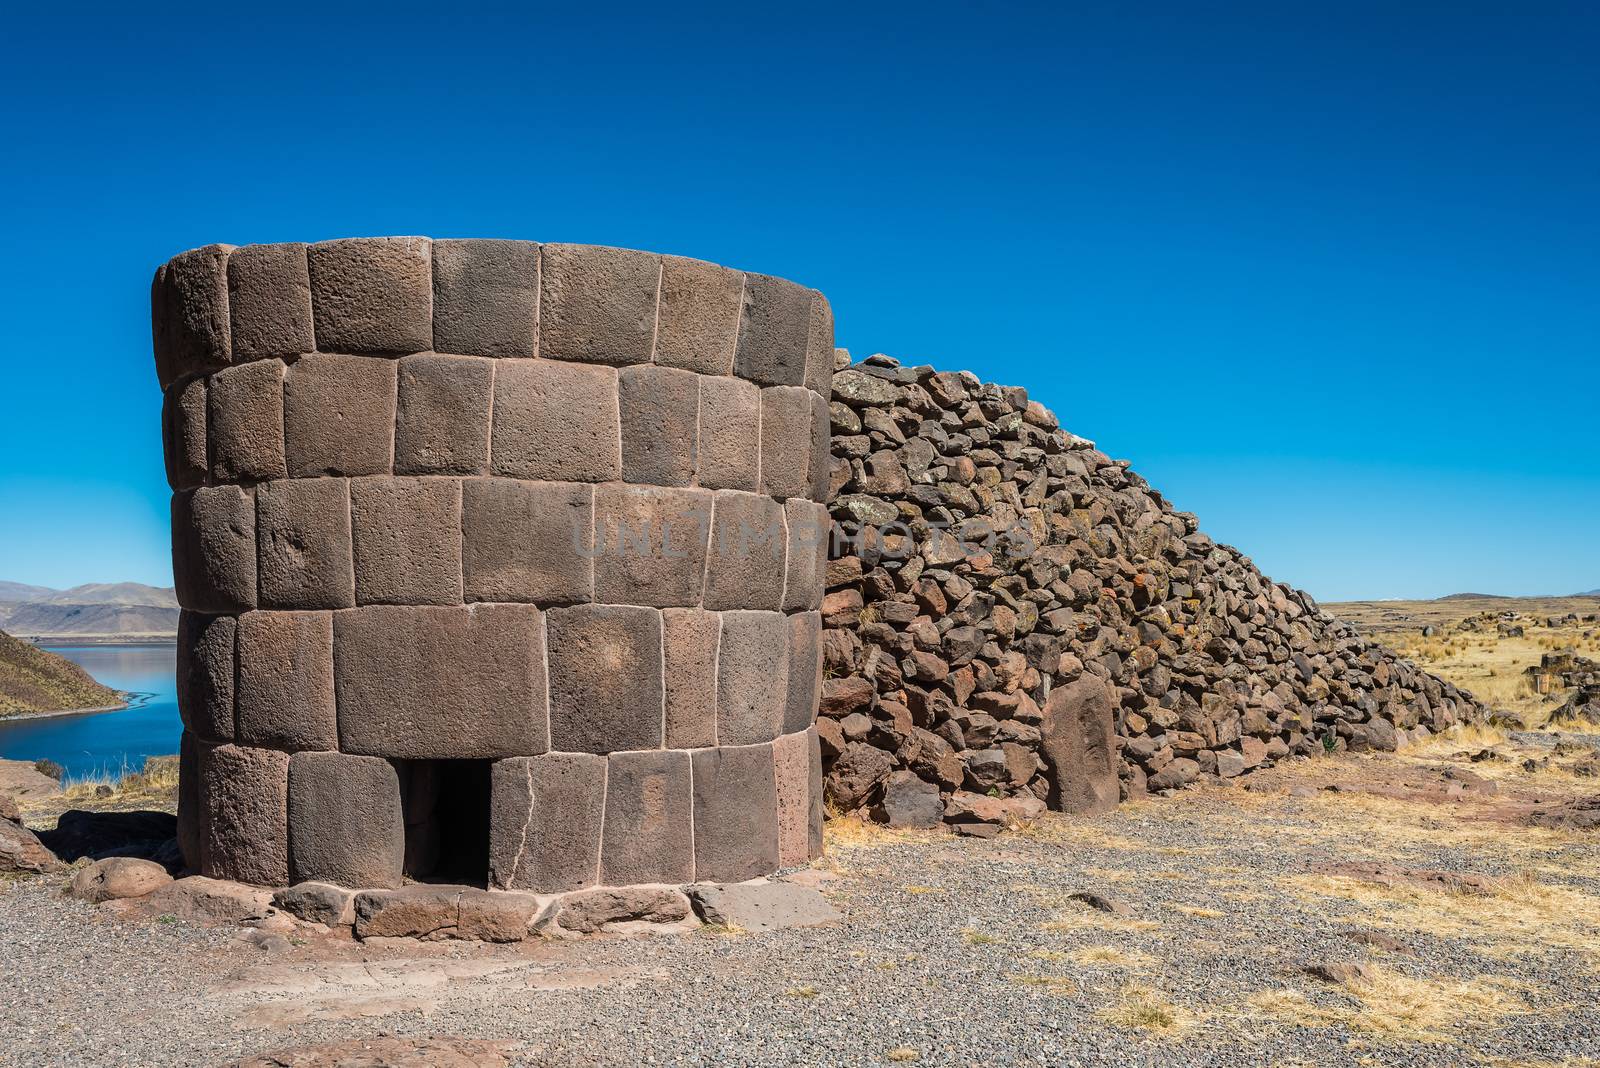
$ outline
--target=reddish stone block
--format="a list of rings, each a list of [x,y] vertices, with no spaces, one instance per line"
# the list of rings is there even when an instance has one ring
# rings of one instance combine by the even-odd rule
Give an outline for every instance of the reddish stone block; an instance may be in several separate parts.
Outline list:
[[[256,542],[252,493],[235,486],[216,486],[175,493],[172,504],[174,580],[179,604],[192,611],[220,614],[242,611],[256,606]]]
[[[812,810],[810,764],[814,739],[808,732],[801,732],[780,737],[773,742],[777,811],[778,867],[787,868],[805,865],[811,858],[810,847]]]
[[[544,604],[586,603],[592,597],[593,486],[577,483],[516,481],[505,479],[473,479],[463,482],[462,540],[464,591],[466,601],[533,602]]]
[[[797,497],[785,501],[787,545],[785,558],[787,571],[782,609],[786,611],[809,611],[819,607],[825,591],[829,535],[831,530],[831,518],[825,506]]]
[[[834,321],[830,303],[822,294],[813,292],[810,312],[803,384],[827,400],[831,398],[831,385],[834,366]]]
[[[805,497],[813,493],[812,464],[813,402],[818,396],[802,387],[771,387],[762,390],[761,441],[761,491],[778,498]]]
[[[741,608],[779,610],[784,596],[786,535],[784,505],[763,495],[734,491],[721,491],[716,494],[703,600],[706,609],[721,610]]]
[[[287,806],[289,755],[271,750],[226,745],[199,749],[199,789],[201,873],[207,876],[269,887],[286,886],[289,880]]]
[[[439,352],[494,357],[531,357],[537,353],[539,245],[529,241],[467,239],[434,241],[432,247],[433,271],[433,348]]]
[[[230,616],[207,616],[183,610],[179,617],[175,676],[177,704],[186,732],[209,743],[226,743],[235,741],[235,646],[236,620]]]
[[[480,759],[543,753],[548,747],[543,615],[534,607],[521,605],[480,605],[449,607],[373,606],[338,612],[333,619],[339,737],[341,751],[400,759]]]
[[[216,373],[209,381],[207,424],[212,475],[218,482],[259,481],[286,476],[284,430],[283,387],[285,368],[279,360],[245,363]]]
[[[621,478],[620,422],[616,370],[606,367],[585,366],[540,359],[503,361],[496,366],[491,457],[491,472],[500,476],[553,481],[602,482]]]
[[[152,336],[158,377],[164,389],[185,375],[208,372],[230,365],[231,359],[227,281],[227,257],[233,246],[215,244],[181,253],[156,270],[152,285]]]
[[[831,420],[828,402],[824,396],[813,393],[810,399],[811,412],[809,426],[810,441],[808,497],[815,502],[826,503],[831,497],[832,456],[831,451]]]
[[[696,881],[736,882],[769,874],[778,868],[777,792],[771,744],[698,750],[692,754],[695,873]]]
[[[403,882],[405,831],[398,777],[394,767],[384,759],[329,752],[296,753],[289,762],[288,797],[288,827],[291,882],[318,881],[351,888],[398,888]]]
[[[333,631],[331,613],[258,611],[238,616],[238,675],[237,696],[238,744],[289,751],[337,749],[338,742],[334,692]]]
[[[287,373],[284,384],[285,449],[290,477],[387,474],[391,469],[395,421],[396,371],[394,360],[341,355],[312,354],[296,362]]]
[[[201,485],[208,476],[207,431],[207,404],[205,380],[197,378],[167,390],[164,397],[162,421],[165,465],[169,484],[173,489],[185,489]]]
[[[488,466],[491,406],[495,361],[481,358],[420,354],[402,358],[398,364],[398,398],[394,448],[394,473],[474,475],[486,473]]]
[[[661,264],[658,255],[631,250],[581,245],[545,244],[541,250],[540,355],[546,358],[618,366],[651,362]]]
[[[658,606],[686,606],[699,604],[703,590],[712,495],[709,491],[606,484],[595,489],[595,542],[594,579],[595,599],[603,603]]]
[[[718,744],[725,746],[769,742],[780,733],[784,718],[788,664],[785,617],[775,612],[733,611],[723,612],[717,675],[718,681],[717,706]]]
[[[490,884],[501,889],[559,893],[595,885],[598,877],[607,767],[606,757],[575,753],[553,753],[541,756],[496,761],[492,769],[490,865]]]
[[[788,661],[782,732],[790,735],[812,727],[817,715],[823,667],[821,616],[819,612],[802,612],[786,617]]]
[[[627,367],[619,373],[619,402],[621,425],[622,479],[630,483],[666,486],[691,486],[696,470],[699,411],[698,376],[688,371],[652,366]]]
[[[430,241],[424,237],[338,239],[312,245],[307,251],[317,350],[331,353],[393,355],[432,350],[432,287]]]
[[[463,602],[461,518],[462,490],[460,480],[441,478],[379,478],[351,480],[350,487],[356,597],[359,604],[459,604]]]
[[[315,351],[309,272],[305,244],[294,243],[245,246],[234,250],[228,258],[227,273],[233,356],[235,362],[272,358],[287,358]]]
[[[748,273],[745,277],[743,308],[734,367],[736,374],[765,386],[801,386],[805,379],[811,326],[813,291],[782,279]]]
[[[662,611],[664,649],[666,746],[673,749],[691,749],[716,745],[716,665],[721,623],[720,614],[694,609],[669,609]]]
[[[350,607],[356,604],[348,484],[344,479],[289,479],[265,484],[256,489],[256,513],[259,602],[262,608],[297,609],[328,609]]]
[[[663,740],[664,694],[662,671],[662,614],[651,608],[591,604],[548,611],[551,747],[559,750],[597,753],[660,748]]]
[[[645,883],[687,883],[694,879],[691,770],[689,753],[670,751],[613,753],[609,758],[600,881],[603,885],[618,886]]]
[[[707,375],[727,375],[731,374],[741,313],[742,273],[701,261],[665,255],[662,260],[659,318],[656,331],[655,361],[658,365],[685,369]]]
[[[759,487],[761,392],[758,386],[742,379],[727,377],[701,377],[700,382],[700,427],[697,462],[699,483],[702,487],[756,491]]]
[[[824,809],[824,785],[819,730],[814,726],[807,732],[809,764],[809,796],[810,812],[808,821],[809,843],[809,858],[813,860],[820,858],[824,851],[823,827]]]

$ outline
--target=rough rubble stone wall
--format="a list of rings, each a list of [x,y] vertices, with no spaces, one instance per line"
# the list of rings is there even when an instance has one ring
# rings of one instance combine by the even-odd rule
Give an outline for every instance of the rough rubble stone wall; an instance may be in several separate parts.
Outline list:
[[[851,368],[842,349],[833,381],[831,511],[838,524],[823,605],[825,674],[819,729],[831,802],[843,809],[872,804],[897,824],[993,824],[1013,805],[1093,812],[1145,791],[1177,788],[1207,776],[1229,778],[1294,754],[1363,747],[1385,749],[1486,712],[1470,695],[1394,656],[1321,611],[1308,595],[1267,579],[1236,549],[1215,543],[1128,468],[1059,428],[1056,417],[1022,390],[981,383],[974,375],[905,367],[879,355]]]
[[[783,280],[641,251],[515,241],[384,238],[190,250],[161,267],[153,284],[154,349],[161,384],[179,602],[179,699],[183,719],[181,819],[184,853],[201,873],[274,887],[311,879],[358,887],[399,886],[406,861],[407,792],[425,788],[417,760],[491,760],[489,885],[551,893],[602,885],[747,879],[819,854],[821,772],[815,730],[825,540],[832,318],[821,295]]]

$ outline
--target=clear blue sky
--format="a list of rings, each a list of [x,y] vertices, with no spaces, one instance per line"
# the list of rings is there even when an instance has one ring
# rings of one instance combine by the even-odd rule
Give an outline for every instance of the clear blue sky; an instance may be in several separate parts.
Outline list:
[[[366,12],[143,8],[109,16],[56,7],[12,12],[1,47],[6,361],[0,379],[0,578],[55,585],[118,580],[170,582],[158,394],[149,348],[147,286],[155,265],[187,247],[364,235],[501,236],[625,245],[696,256],[807,282],[833,299],[840,345],[1025,385],[1078,433],[1095,439],[1272,574],[1326,599],[1572,591],[1600,587],[1600,19],[1584,4],[1481,7],[1377,4],[1218,6],[1078,5],[1045,8],[856,4],[840,7],[562,5],[559,15],[387,4]]]

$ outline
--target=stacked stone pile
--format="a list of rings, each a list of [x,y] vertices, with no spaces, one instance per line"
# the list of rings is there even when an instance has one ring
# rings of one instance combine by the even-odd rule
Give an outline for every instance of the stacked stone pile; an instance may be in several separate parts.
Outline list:
[[[1264,578],[1238,550],[1214,542],[1128,467],[1060,428],[1056,417],[1023,390],[982,383],[970,373],[938,372],[876,356],[852,367],[841,349],[833,381],[831,509],[837,524],[823,605],[824,680],[819,728],[831,803],[842,809],[871,805],[892,822],[927,825],[941,819],[983,834],[1008,818],[1044,807],[1093,812],[1145,791],[1178,788],[1205,777],[1231,778],[1295,754],[1367,747],[1386,750],[1487,711],[1468,694],[1404,661],[1321,611],[1308,595]]]
[[[1567,651],[1542,655],[1540,664],[1526,671],[1536,692],[1544,695],[1568,688],[1572,691],[1563,705],[1552,714],[1551,723],[1558,726],[1575,727],[1591,727],[1600,723],[1600,662]]]

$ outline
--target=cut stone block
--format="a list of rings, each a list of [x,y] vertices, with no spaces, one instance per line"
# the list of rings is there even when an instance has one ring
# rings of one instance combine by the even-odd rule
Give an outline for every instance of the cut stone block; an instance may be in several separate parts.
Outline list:
[[[716,745],[716,665],[721,622],[721,615],[697,609],[668,608],[662,611],[665,683],[666,747],[674,749],[689,749]]]
[[[832,521],[825,506],[799,498],[790,498],[785,503],[787,543],[786,554],[786,577],[782,609],[786,611],[814,610],[819,607],[825,591],[828,547]]]
[[[698,750],[692,753],[695,868],[697,881],[737,882],[767,874],[778,868],[777,795],[771,744]]]
[[[467,239],[433,241],[433,348],[439,352],[494,357],[531,357],[537,353],[539,246],[532,241]]]
[[[302,752],[294,755],[289,764],[288,818],[291,879],[297,883],[311,880],[358,888],[391,888],[401,886],[404,857],[405,831],[397,772],[387,760],[343,754]]]
[[[831,399],[831,384],[834,367],[834,321],[830,303],[822,294],[813,292],[810,312],[805,367],[804,385],[816,392],[826,400]]]
[[[545,244],[541,251],[540,353],[544,358],[616,365],[649,363],[651,359],[661,267],[659,255],[623,249],[579,245]]]
[[[259,481],[286,476],[285,455],[283,393],[285,367],[280,360],[246,363],[217,373],[209,380],[207,424],[212,475],[218,482]]]
[[[303,609],[330,609],[354,606],[355,593],[348,483],[341,478],[286,480],[263,484],[256,489],[259,602],[262,608]]]
[[[394,466],[395,474],[478,475],[488,470],[490,417],[495,365],[492,360],[473,357],[420,354],[402,358],[398,365],[398,395]]]
[[[295,612],[255,611],[238,616],[238,679],[237,692],[238,744],[296,752],[303,750],[328,751],[338,747],[334,691],[333,630],[330,612]]]
[[[235,740],[235,646],[236,620],[230,616],[208,616],[183,610],[179,617],[175,679],[177,701],[181,719],[187,732],[209,743],[227,743]]]
[[[351,480],[350,487],[356,594],[358,604],[462,604],[461,484],[457,479],[408,477]]]
[[[735,885],[704,884],[690,887],[694,909],[706,923],[723,925],[754,933],[800,927],[836,925],[842,918],[838,910],[815,888],[785,881],[760,881]]]
[[[664,486],[687,486],[693,483],[696,467],[699,401],[698,376],[688,371],[652,366],[624,368],[619,375],[619,402],[621,423],[622,479],[631,483]]]
[[[600,880],[604,885],[617,886],[641,883],[686,883],[694,878],[690,757],[686,752],[662,751],[615,753],[609,759]]]
[[[227,257],[233,246],[214,244],[179,254],[156,270],[151,292],[153,345],[160,384],[164,389],[185,375],[210,371],[227,366],[231,361],[227,280]]]
[[[308,259],[317,351],[332,353],[394,355],[426,351],[433,348],[430,241],[424,237],[338,239],[309,246]]]
[[[811,411],[809,427],[811,447],[809,461],[810,482],[808,494],[812,501],[825,503],[831,498],[830,483],[832,471],[831,440],[831,419],[828,401],[824,395],[812,394],[810,399]]]
[[[718,744],[739,746],[772,741],[782,730],[786,700],[788,661],[785,617],[777,612],[731,611],[722,613],[721,642],[718,657],[718,693],[717,698]]]
[[[805,380],[811,328],[812,291],[782,279],[748,273],[745,277],[743,309],[734,368],[736,374],[765,386],[801,386]]]
[[[179,765],[179,782],[176,808],[177,838],[186,869],[190,871],[198,871],[202,864],[202,815],[200,811],[199,790],[200,775],[199,752],[201,745],[192,733],[185,729],[180,736]]]
[[[202,874],[214,879],[223,879],[269,887],[286,886],[289,879],[287,809],[289,755],[269,750],[225,745],[202,748],[199,752]]]
[[[716,494],[713,527],[710,540],[703,604],[708,610],[745,609],[779,610],[784,599],[786,530],[784,505],[766,496],[736,491],[721,491]]]
[[[177,598],[184,609],[222,615],[255,607],[256,599],[256,543],[252,494],[236,486],[214,486],[174,494],[172,505],[174,576]]]
[[[289,369],[284,384],[285,450],[290,477],[329,475],[357,476],[388,473],[391,469],[395,419],[396,369],[394,360],[342,355],[314,354],[302,358]]]
[[[551,747],[558,750],[596,753],[659,748],[663,740],[663,692],[661,614],[652,608],[608,605],[591,605],[549,610],[548,619]]]
[[[484,759],[544,752],[548,748],[544,654],[544,617],[535,607],[520,605],[481,605],[450,607],[371,606],[335,613],[334,630],[339,738],[341,751],[400,759]]]
[[[700,382],[700,432],[698,454],[698,482],[703,487],[755,491],[759,488],[761,389],[744,379],[701,377]]]
[[[812,818],[810,763],[814,739],[807,731],[780,736],[773,744],[777,805],[778,866],[782,868],[801,866],[810,860],[810,822]],[[938,792],[934,786],[935,801]]]
[[[500,892],[471,888],[463,891],[459,903],[455,938],[496,943],[518,942],[527,938],[536,918],[546,903],[533,894]]]
[[[817,713],[823,664],[821,616],[819,612],[803,612],[786,617],[788,661],[782,733],[789,734],[803,731],[813,726]]]
[[[817,395],[801,387],[771,387],[762,390],[761,455],[761,492],[780,498],[809,496],[814,488],[811,477],[813,402]]]
[[[1117,703],[1110,685],[1096,676],[1087,674],[1075,681],[1052,691],[1043,709],[1041,751],[1050,766],[1050,807],[1057,811],[1079,814],[1102,813],[1115,808],[1120,801],[1119,770],[1121,765],[1115,721]]]
[[[301,242],[245,246],[234,250],[229,257],[227,267],[233,358],[235,362],[297,356],[316,350],[306,249]]]
[[[278,891],[272,897],[273,906],[309,923],[320,923],[328,927],[351,926],[355,920],[353,891],[343,887],[320,882],[304,881]],[[291,759],[291,859],[293,862],[294,818],[294,761]]]
[[[562,604],[587,602],[592,596],[593,487],[582,483],[530,482],[494,478],[463,481],[462,542],[465,600]]]
[[[664,255],[662,265],[659,319],[656,332],[655,361],[658,365],[685,369],[707,375],[729,375],[732,369],[741,311],[742,273],[706,262]]]
[[[808,824],[809,836],[809,857],[813,860],[820,858],[824,851],[823,825],[824,811],[824,784],[820,740],[818,728],[814,726],[807,732],[808,742],[810,782],[809,801],[811,808]]]
[[[598,876],[607,766],[606,757],[575,753],[553,753],[541,756],[496,761],[492,771],[490,863],[490,884],[501,889],[519,889],[555,894],[595,885]]]
[[[171,388],[165,393],[162,420],[165,465],[169,484],[173,489],[193,488],[202,484],[208,475],[207,432],[207,403],[205,379],[195,379]]]
[[[594,579],[595,599],[605,603],[666,607],[699,605],[703,591],[712,495],[709,491],[624,485],[596,486]]]
[[[496,475],[552,481],[603,482],[621,478],[620,424],[615,369],[580,365],[541,359],[501,361],[496,368],[491,456],[491,470]]]
[[[614,930],[636,934],[640,925],[669,925],[688,920],[691,909],[687,896],[674,886],[630,886],[626,887],[604,887],[564,896],[556,904],[552,929],[563,934],[586,934]]]

